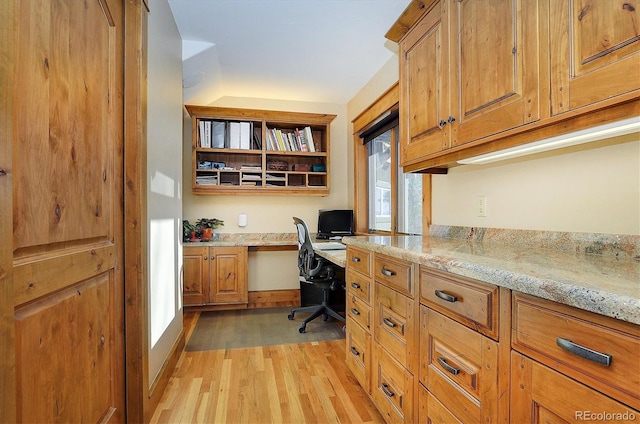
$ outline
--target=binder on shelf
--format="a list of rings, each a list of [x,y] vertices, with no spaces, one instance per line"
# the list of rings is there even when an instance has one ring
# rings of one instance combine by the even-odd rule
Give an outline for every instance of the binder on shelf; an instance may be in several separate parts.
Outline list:
[[[212,142],[211,147],[216,148],[224,148],[225,135],[226,127],[226,123],[223,121],[212,121]]]
[[[229,122],[229,148],[234,149],[240,149],[240,122]]]
[[[251,130],[252,122],[240,122],[239,135],[239,149],[251,149]]]

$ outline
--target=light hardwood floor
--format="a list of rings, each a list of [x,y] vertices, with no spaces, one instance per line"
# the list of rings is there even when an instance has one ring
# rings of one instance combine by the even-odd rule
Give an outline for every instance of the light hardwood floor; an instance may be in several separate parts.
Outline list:
[[[259,347],[240,349],[193,352],[183,352],[160,402],[150,423],[385,423],[382,418],[345,364],[345,339],[332,341]],[[186,335],[190,337],[198,317],[198,313],[186,313],[184,318]]]

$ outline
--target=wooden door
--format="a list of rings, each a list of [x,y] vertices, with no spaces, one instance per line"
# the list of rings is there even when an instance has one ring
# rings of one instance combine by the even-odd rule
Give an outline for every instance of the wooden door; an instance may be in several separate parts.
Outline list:
[[[496,1],[468,0],[464,1],[450,0],[451,4],[452,24],[450,28],[451,50],[451,73],[455,75],[451,89],[454,100],[453,116],[458,127],[457,136],[452,138],[453,147],[526,124],[540,119],[539,94],[540,85],[539,40],[539,19],[538,0],[502,0]]]
[[[12,273],[14,309],[16,422],[121,422],[125,421],[123,230],[123,67],[124,59],[123,2],[114,0],[21,0],[12,3],[17,27],[12,109],[14,126],[12,136],[12,207],[1,211],[12,216],[13,237],[1,241],[12,246]]]
[[[552,1],[550,10],[551,82],[552,115],[554,115],[599,102],[603,106],[629,98],[638,97],[640,89],[640,38],[638,34],[638,23],[640,19],[640,2],[636,1],[625,2],[608,0],[569,0],[567,1]]]
[[[447,125],[450,114],[449,94],[448,29],[448,6],[446,0],[442,0],[399,42],[400,72],[400,130],[401,162],[402,166],[418,161],[422,157],[441,151],[449,147],[450,132],[454,127]]]
[[[184,272],[183,295],[184,306],[201,305],[208,303],[209,299],[209,263],[209,247],[185,247],[183,255],[183,268]]]
[[[213,303],[248,303],[247,268],[248,251],[246,247],[212,247],[210,251],[210,301]]]

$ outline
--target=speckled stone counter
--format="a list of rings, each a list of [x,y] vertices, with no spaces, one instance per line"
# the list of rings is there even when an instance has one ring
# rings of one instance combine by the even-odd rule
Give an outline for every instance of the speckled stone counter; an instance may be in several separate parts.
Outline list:
[[[214,247],[237,246],[259,247],[262,246],[298,246],[297,233],[216,233],[211,241],[203,242],[183,242],[183,246],[210,246]]]
[[[462,227],[432,226],[429,236],[360,236],[342,238],[345,244],[364,248],[454,274],[471,278],[640,325],[640,236],[613,235],[489,229]]]

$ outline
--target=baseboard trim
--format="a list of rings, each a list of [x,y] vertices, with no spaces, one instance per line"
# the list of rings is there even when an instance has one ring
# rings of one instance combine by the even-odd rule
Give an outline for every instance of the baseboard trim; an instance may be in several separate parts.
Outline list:
[[[173,374],[180,356],[184,350],[186,343],[185,329],[183,327],[178,338],[174,344],[160,371],[149,389],[148,399],[144,403],[144,410],[145,422],[150,422],[151,419],[156,409],[167,386],[170,378]]]
[[[254,291],[249,292],[248,303],[248,308],[262,308],[271,307],[294,306],[300,306],[300,289],[284,289],[282,290]]]

